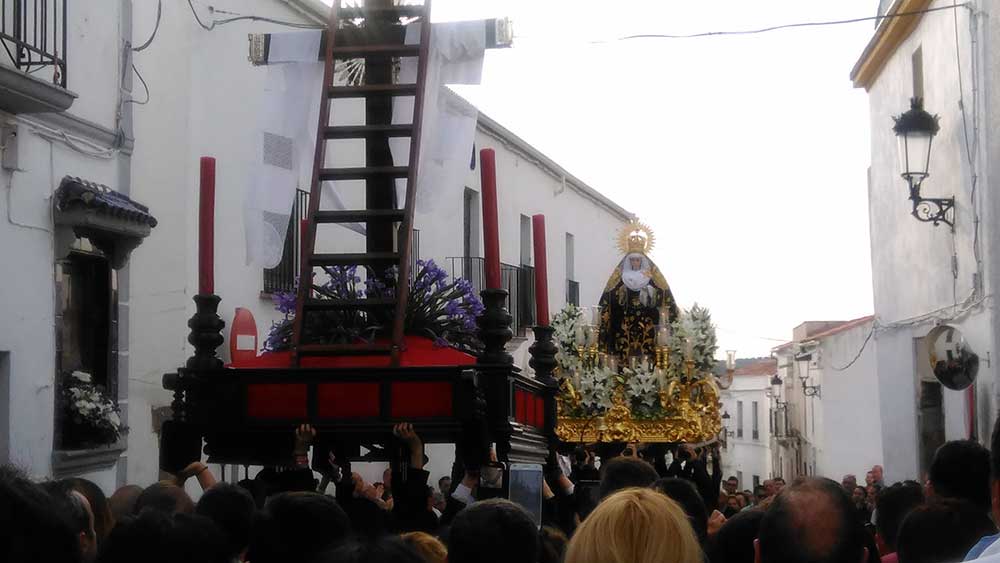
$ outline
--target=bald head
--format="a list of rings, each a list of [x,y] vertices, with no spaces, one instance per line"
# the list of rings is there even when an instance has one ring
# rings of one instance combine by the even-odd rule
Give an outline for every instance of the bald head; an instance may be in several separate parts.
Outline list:
[[[758,563],[861,563],[865,555],[862,529],[855,517],[852,505],[842,486],[831,480],[820,478],[802,478],[795,481],[778,495],[767,512],[760,526]]]

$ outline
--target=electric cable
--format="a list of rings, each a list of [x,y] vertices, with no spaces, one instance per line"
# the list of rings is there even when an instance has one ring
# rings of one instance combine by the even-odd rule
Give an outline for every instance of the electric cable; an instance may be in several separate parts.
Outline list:
[[[150,46],[157,34],[160,25],[162,12],[162,0],[158,0],[156,18],[153,31],[148,39],[141,45],[132,49],[135,52],[139,52]]]

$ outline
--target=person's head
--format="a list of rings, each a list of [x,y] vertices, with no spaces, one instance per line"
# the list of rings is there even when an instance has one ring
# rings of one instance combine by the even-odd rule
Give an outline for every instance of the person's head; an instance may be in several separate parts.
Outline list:
[[[442,512],[444,512],[447,505],[446,499],[444,495],[441,491],[433,491],[431,498],[432,500],[432,507]]]
[[[224,535],[212,521],[202,516],[185,514],[172,514],[156,510],[146,510],[136,517],[126,517],[115,526],[101,550],[99,563],[133,563],[139,561],[146,563],[228,563],[232,560],[227,554]]]
[[[729,476],[726,480],[724,484],[725,489],[728,494],[734,494],[738,490],[739,484],[737,477],[733,476]]]
[[[866,492],[866,502],[869,507],[875,507],[877,500],[879,494],[881,490],[880,486],[876,484],[872,484],[867,487]]]
[[[850,494],[857,486],[857,479],[855,475],[851,474],[846,474],[842,479],[841,483],[845,490]]]
[[[250,493],[241,487],[225,483],[218,483],[207,490],[198,501],[195,512],[212,520],[220,529],[226,537],[227,551],[230,557],[235,559],[244,554],[249,546],[254,514],[256,509],[254,500]]]
[[[401,535],[401,539],[423,559],[424,563],[447,563],[448,559],[448,554],[447,549],[443,543],[435,537],[424,532],[409,532]]]
[[[438,481],[438,488],[441,493],[445,495],[449,495],[451,491],[451,486],[452,482],[451,477],[447,476],[443,476]]]
[[[74,527],[61,511],[61,505],[40,487],[30,481],[17,469],[7,465],[0,465],[0,531],[0,561],[35,561],[39,562],[62,561],[73,563],[81,561],[80,545],[78,535],[74,533]]]
[[[363,477],[360,473],[356,472],[352,472],[351,476],[354,487],[354,494],[360,495],[364,490],[367,485]]]
[[[874,479],[876,483],[881,485],[883,483],[884,477],[883,467],[880,465],[874,465],[872,469],[872,474]]]
[[[163,512],[169,515],[176,514],[192,514],[194,510],[194,503],[183,488],[173,484],[163,483],[157,483],[146,488],[137,498],[133,510],[133,514],[139,514],[145,510],[153,510]]]
[[[857,486],[853,489],[851,498],[854,505],[859,508],[863,508],[866,504],[868,495],[866,488],[861,486]]]
[[[105,540],[115,523],[115,518],[112,512],[108,499],[98,485],[86,479],[76,477],[65,480],[73,489],[85,497],[94,516],[94,529],[96,534],[98,545]]]
[[[681,478],[669,477],[657,480],[653,485],[653,489],[664,494],[678,504],[685,512],[700,544],[704,545],[707,540],[708,513],[704,501],[691,482]]]
[[[761,522],[765,514],[764,510],[753,510],[740,513],[727,520],[718,532],[709,548],[709,560],[715,563],[753,563],[755,554],[754,547],[754,541],[757,537]]]
[[[256,563],[277,563],[287,561],[306,561],[320,553],[337,547],[350,536],[351,524],[345,512],[332,497],[310,492],[288,492],[271,497],[255,521],[250,542],[250,560]]]
[[[389,536],[383,536],[372,541],[358,542],[350,542],[325,552],[310,561],[314,563],[425,563],[430,560],[425,559],[412,546],[400,538]]]
[[[97,537],[94,528],[94,517],[88,501],[81,493],[74,491],[69,483],[65,481],[52,481],[41,484],[43,488],[56,504],[58,512],[66,518],[70,524],[78,543],[81,560],[85,562],[93,561],[97,553]]]
[[[565,563],[696,563],[702,561],[702,551],[688,518],[679,505],[664,495],[652,490],[643,488],[630,488],[618,492],[604,499],[577,529],[567,548]]]
[[[990,452],[978,443],[970,440],[949,441],[939,447],[935,453],[929,469],[928,478],[929,483],[928,490],[929,496],[937,498],[956,498],[966,500],[988,513],[991,506],[990,483]]]
[[[538,538],[536,526],[530,515],[522,507],[503,499],[491,499],[471,504],[458,513],[453,520],[449,534],[449,563],[533,563],[537,560]]]
[[[783,489],[786,485],[786,481],[781,477],[777,477],[773,479],[773,483],[775,491],[775,494],[780,494]]]
[[[646,461],[631,457],[616,457],[601,465],[601,478],[599,492],[602,499],[619,490],[631,487],[647,487],[656,481],[659,477],[654,467]]]
[[[555,528],[544,526],[539,531],[539,556],[538,563],[562,563],[569,540],[563,532]]]
[[[756,549],[758,563],[797,563],[805,561],[817,563],[862,563],[867,556],[864,540],[865,532],[855,515],[855,510],[842,486],[829,479],[811,477],[798,479],[775,498],[762,520]]]
[[[761,484],[754,487],[753,495],[754,497],[754,503],[757,504],[764,500],[768,496],[766,487],[762,484]]]
[[[776,482],[772,479],[768,479],[763,482],[763,486],[765,489],[765,496],[768,497],[774,496],[776,493]]]
[[[739,495],[732,494],[728,496],[726,507],[734,511],[738,512],[742,507],[739,502],[740,498]]]
[[[880,553],[884,555],[897,551],[897,543],[899,528],[904,518],[914,509],[924,503],[924,495],[922,487],[914,481],[905,481],[907,482],[896,483],[885,489],[880,493],[876,503],[877,514],[876,525],[876,539]],[[858,490],[863,490],[860,486]]]
[[[961,561],[972,546],[984,536],[995,533],[996,529],[987,515],[975,505],[962,499],[938,498],[927,504],[913,509],[903,520],[898,532],[897,549],[899,563],[935,563]]]
[[[866,482],[866,487],[872,485],[876,482],[873,471],[869,471],[866,473],[865,484]]]
[[[134,514],[134,508],[137,500],[144,490],[137,485],[125,485],[114,492],[109,499],[109,506],[114,519],[116,522],[126,517]]]

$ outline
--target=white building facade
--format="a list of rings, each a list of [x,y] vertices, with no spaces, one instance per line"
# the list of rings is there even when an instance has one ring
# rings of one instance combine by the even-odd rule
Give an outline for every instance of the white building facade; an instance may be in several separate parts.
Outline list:
[[[161,385],[162,376],[182,365],[189,354],[187,319],[195,312],[191,297],[197,293],[197,227],[199,156],[213,156],[217,159],[215,287],[222,300],[218,313],[228,323],[220,355],[228,361],[229,332],[236,307],[248,308],[255,316],[261,344],[272,322],[279,318],[267,293],[280,287],[259,266],[245,263],[243,201],[253,168],[253,138],[266,69],[249,64],[247,34],[288,29],[272,23],[244,20],[207,30],[200,26],[185,3],[164,3],[158,19],[157,2],[120,0],[114,10],[73,3],[68,10],[69,89],[79,96],[67,113],[31,117],[0,114],[0,123],[19,123],[19,168],[3,171],[4,197],[0,199],[0,254],[16,265],[0,295],[0,439],[4,449],[0,462],[20,464],[33,475],[80,474],[97,481],[107,493],[126,483],[146,485],[158,480],[158,431],[172,396]],[[52,194],[63,175],[78,176],[110,187],[148,206],[159,222],[114,280],[117,291],[117,396],[131,430],[119,446],[95,452],[54,453],[57,311]],[[524,231],[525,217],[545,214],[550,308],[554,315],[567,301],[594,305],[619,256],[615,246],[616,233],[632,215],[494,121],[480,115],[474,147],[496,149],[501,257],[512,284],[520,291],[518,338],[513,344],[516,361],[525,369],[534,313],[533,280],[525,274],[535,262],[530,229]],[[466,183],[435,194],[435,205],[416,214],[420,255],[464,276],[482,255],[479,162],[472,155]],[[312,0],[218,1],[216,8],[301,24],[322,23],[327,7]],[[125,104],[124,122],[117,119],[119,82],[132,89],[133,77],[123,44],[146,42],[158,20],[155,37],[146,49],[130,54],[150,93],[147,105]],[[356,244],[359,235],[343,228],[320,233],[319,246],[338,247]],[[362,120],[362,105],[333,110],[339,123]],[[450,459],[431,453],[433,477],[450,473]],[[37,121],[56,132],[40,136],[31,131]],[[122,146],[115,146],[119,124],[126,134]],[[89,157],[68,145],[88,148]]]
[[[872,343],[873,317],[865,317],[847,322],[806,322],[795,329],[793,341],[774,349],[779,384],[773,386],[769,394],[773,429],[772,458],[776,475],[788,480],[802,475],[817,475],[839,480],[846,474],[855,474],[863,483],[864,475],[873,465],[882,464],[885,457],[878,380],[876,372],[876,346]]]
[[[724,413],[728,413],[729,418],[723,420],[725,436],[721,467],[724,480],[735,475],[739,481],[740,490],[750,490],[772,477],[770,401],[769,396],[771,380],[777,373],[777,362],[767,358],[739,367],[734,371],[733,382],[730,387],[720,393]]]
[[[988,360],[1000,344],[996,299],[1000,202],[995,164],[1000,161],[1000,146],[994,140],[1000,118],[992,106],[1000,74],[1000,62],[993,56],[1000,33],[994,3],[976,0],[953,7],[951,2],[900,0],[880,3],[882,12],[909,12],[932,8],[941,10],[916,16],[883,20],[850,74],[855,85],[868,91],[871,116],[871,159],[869,193],[872,267],[876,330],[869,346],[874,345],[886,480],[922,479],[933,451],[946,440],[972,438],[987,442],[997,410],[996,370]],[[907,110],[911,97],[922,97],[925,110],[938,116],[940,128],[930,149],[929,176],[921,186],[921,198],[954,198],[953,228],[919,221],[912,216],[906,181],[899,176],[897,141],[891,119]],[[926,336],[942,323],[957,328],[980,360],[977,380],[970,390],[953,391],[943,387],[930,372]]]

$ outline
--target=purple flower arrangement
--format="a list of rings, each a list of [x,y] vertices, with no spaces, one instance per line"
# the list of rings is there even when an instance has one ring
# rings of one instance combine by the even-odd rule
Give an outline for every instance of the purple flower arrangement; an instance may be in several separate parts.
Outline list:
[[[449,346],[474,354],[482,351],[482,344],[478,337],[476,319],[485,310],[470,281],[460,278],[449,280],[449,274],[430,260],[417,260],[417,272],[411,278],[404,327],[405,334],[423,336],[433,339],[437,346]],[[366,309],[346,308],[310,312],[306,319],[304,341],[311,343],[352,343],[372,340],[378,336],[388,336],[395,310],[387,307]],[[368,269],[363,285],[356,266],[346,267],[335,266],[323,268],[330,279],[322,285],[312,284],[313,296],[318,299],[355,300],[366,299],[393,299],[396,295],[398,268],[390,267],[381,278]],[[291,348],[297,293],[275,293],[272,298],[276,309],[284,315],[283,319],[273,324],[263,346],[264,351],[281,351]]]

